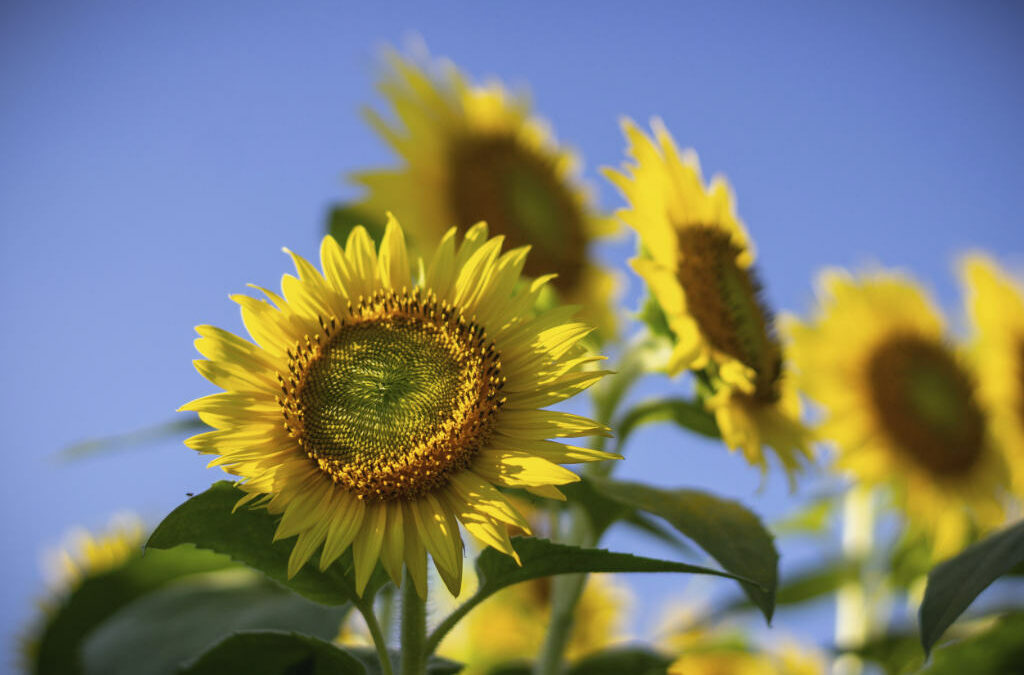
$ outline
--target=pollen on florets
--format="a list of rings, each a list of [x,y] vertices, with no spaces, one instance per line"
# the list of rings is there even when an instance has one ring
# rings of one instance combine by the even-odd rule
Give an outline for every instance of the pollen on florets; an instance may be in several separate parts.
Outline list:
[[[289,351],[288,372],[277,374],[282,389],[278,398],[287,431],[320,469],[359,498],[368,501],[412,499],[443,485],[451,474],[464,469],[491,435],[496,415],[505,401],[500,356],[481,325],[465,318],[460,311],[431,294],[404,290],[379,291],[349,304],[346,318],[320,318],[321,331],[296,343]]]

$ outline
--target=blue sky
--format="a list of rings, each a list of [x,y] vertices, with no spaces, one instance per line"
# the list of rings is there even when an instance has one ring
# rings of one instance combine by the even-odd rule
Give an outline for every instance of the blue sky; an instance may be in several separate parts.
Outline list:
[[[578,149],[603,206],[616,207],[620,200],[596,169],[622,161],[619,116],[662,117],[681,145],[697,148],[707,174],[723,171],[735,186],[740,211],[758,247],[768,299],[777,308],[804,313],[813,300],[813,279],[821,266],[899,265],[918,276],[956,318],[960,303],[952,263],[967,248],[984,248],[1015,269],[1024,269],[1024,144],[1023,11],[1016,3],[713,3],[591,3],[584,13],[570,3],[206,3],[34,3],[7,1],[0,9],[0,275],[6,300],[0,346],[8,359],[0,402],[5,427],[2,555],[5,577],[0,614],[0,651],[5,653],[43,588],[40,559],[71,526],[101,527],[115,511],[135,510],[151,523],[220,476],[176,439],[69,465],[54,458],[67,443],[169,420],[180,404],[211,390],[191,367],[193,325],[210,322],[240,332],[242,323],[227,296],[251,282],[273,287],[288,266],[281,245],[312,256],[330,203],[357,195],[343,180],[346,172],[395,161],[359,117],[360,106],[381,103],[373,88],[380,48],[421,36],[434,55],[449,57],[472,74],[526,87],[561,139]],[[703,487],[740,499],[770,519],[781,515],[811,489],[790,497],[778,475],[759,493],[759,477],[738,458],[665,427],[640,434],[620,474],[663,484]],[[634,306],[640,285],[623,270],[634,243],[628,235],[601,248],[602,258],[622,269],[626,306]],[[640,578],[638,609],[653,612],[655,591],[681,591],[680,579]],[[820,612],[778,622],[827,640]],[[614,532],[610,546],[655,554],[664,552]],[[676,384],[653,377],[640,395],[670,391]]]

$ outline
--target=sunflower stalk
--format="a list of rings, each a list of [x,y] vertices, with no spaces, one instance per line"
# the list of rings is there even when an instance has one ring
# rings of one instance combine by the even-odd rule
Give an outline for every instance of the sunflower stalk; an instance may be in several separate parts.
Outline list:
[[[835,642],[840,649],[855,649],[863,645],[869,636],[872,613],[870,598],[863,571],[859,575],[843,583],[837,591]],[[873,490],[867,485],[854,485],[845,495],[843,505],[843,520],[842,551],[845,559],[868,561],[874,542],[875,508]],[[832,675],[860,675],[864,667],[862,659],[854,654],[848,653],[838,657],[833,666]]]
[[[401,675],[425,675],[427,654],[426,647],[426,604],[425,599],[421,598],[407,569],[403,573],[401,631]]]
[[[392,675],[393,671],[388,649],[388,641],[374,612],[372,603],[360,602],[355,605],[364,618],[365,622],[370,633],[381,665],[381,671],[382,675]]]

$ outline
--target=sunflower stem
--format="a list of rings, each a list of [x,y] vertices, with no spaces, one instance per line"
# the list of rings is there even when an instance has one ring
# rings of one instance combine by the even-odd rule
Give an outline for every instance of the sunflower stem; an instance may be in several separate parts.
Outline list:
[[[419,596],[414,583],[407,570],[405,570],[402,588],[401,645],[402,652],[401,663],[401,675],[426,675],[426,619],[425,600]]]
[[[874,542],[874,494],[870,487],[855,484],[848,490],[843,502],[843,518],[842,551],[845,559],[868,562]],[[868,637],[871,623],[871,608],[863,570],[860,576],[844,582],[837,592],[835,642],[838,649],[854,649],[863,645]],[[832,675],[861,675],[864,665],[862,659],[854,654],[846,653],[835,660],[832,669]]]
[[[362,615],[373,640],[374,644],[381,666],[381,671],[382,675],[392,675],[393,671],[388,648],[387,639],[384,634],[374,612],[372,603],[357,602],[356,607]]]

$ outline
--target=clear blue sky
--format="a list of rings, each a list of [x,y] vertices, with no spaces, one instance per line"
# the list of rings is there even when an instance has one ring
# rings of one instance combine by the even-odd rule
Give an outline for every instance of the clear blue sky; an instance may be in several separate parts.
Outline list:
[[[1024,268],[1024,77],[1024,9],[1017,3],[628,3],[491,3],[38,3],[6,1],[0,9],[0,273],[5,300],[0,352],[7,357],[0,400],[5,431],[0,642],[3,655],[43,589],[39,558],[73,525],[100,527],[118,510],[133,509],[153,524],[185,497],[221,477],[176,440],[73,464],[55,462],[55,453],[71,442],[167,420],[181,403],[211,390],[190,365],[194,324],[211,323],[241,331],[237,310],[226,298],[250,281],[273,287],[288,266],[281,245],[313,255],[329,203],[355,194],[342,182],[345,172],[395,161],[359,118],[360,105],[380,102],[373,87],[379,47],[419,33],[435,55],[448,56],[471,73],[526,86],[560,138],[579,149],[604,206],[618,206],[618,195],[599,179],[596,168],[621,161],[618,116],[662,116],[681,144],[697,148],[707,173],[726,172],[736,188],[740,211],[757,243],[769,300],[778,308],[804,312],[811,302],[813,277],[820,266],[880,263],[912,269],[954,313],[959,303],[951,263],[968,246],[994,251],[1004,263]],[[759,494],[757,473],[723,450],[660,427],[639,436],[621,475],[672,485],[705,487],[741,499],[771,519],[794,503],[777,475]],[[639,579],[640,610],[655,611],[654,592],[682,588],[680,579]],[[779,618],[780,630],[815,630],[814,639],[827,639],[820,612]],[[621,269],[633,246],[629,238],[603,248],[601,254]],[[657,554],[662,551],[614,532],[610,546]],[[625,273],[627,303],[636,302],[638,283]],[[643,393],[668,392],[672,384],[652,379]]]

